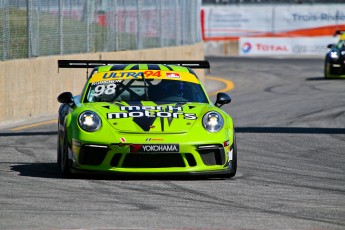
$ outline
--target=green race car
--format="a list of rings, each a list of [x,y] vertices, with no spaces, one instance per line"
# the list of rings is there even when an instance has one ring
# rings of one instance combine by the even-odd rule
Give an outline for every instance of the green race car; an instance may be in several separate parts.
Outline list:
[[[211,102],[193,68],[210,68],[208,61],[117,61],[73,60],[58,60],[59,68],[94,68],[87,80],[81,95],[74,96],[69,92],[64,92],[58,96],[58,101],[63,104],[59,107],[57,161],[63,177],[69,177],[76,173],[110,173],[116,175],[136,175],[140,174],[149,175],[205,175],[221,177],[235,177],[237,166],[237,152],[233,118],[219,107],[230,102],[230,97],[224,93],[218,93],[215,105]]]
[[[340,35],[339,41],[335,44],[330,44],[327,46],[329,50],[326,55],[325,59],[324,72],[324,76],[326,79],[333,78],[345,78],[345,31],[341,30],[337,30],[334,35]]]

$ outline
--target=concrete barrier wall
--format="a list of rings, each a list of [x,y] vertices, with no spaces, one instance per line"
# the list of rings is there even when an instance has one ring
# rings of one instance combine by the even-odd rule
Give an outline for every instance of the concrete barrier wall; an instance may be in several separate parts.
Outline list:
[[[239,53],[239,42],[236,40],[225,40],[223,41],[209,41],[205,42],[204,52],[206,56],[237,56]]]
[[[80,93],[86,80],[86,69],[60,69],[58,74],[57,60],[62,59],[80,59],[113,60],[204,60],[204,45],[202,42],[193,45],[185,46],[162,48],[141,50],[97,53],[91,53],[71,55],[42,57],[31,59],[25,59],[6,61],[0,62],[0,125],[4,125],[29,119],[57,114],[59,104],[56,99],[61,92],[69,91],[76,95]],[[204,70],[198,70],[197,73],[203,81]]]

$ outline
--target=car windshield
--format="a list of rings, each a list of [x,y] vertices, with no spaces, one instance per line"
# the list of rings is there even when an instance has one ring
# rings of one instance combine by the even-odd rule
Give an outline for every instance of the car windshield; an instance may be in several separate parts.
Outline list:
[[[85,102],[111,102],[122,101],[129,102],[146,100],[147,101],[174,103],[179,102],[192,102],[207,103],[208,101],[206,96],[201,86],[195,83],[185,81],[161,79],[131,79],[127,80],[113,80],[90,83],[86,95]]]

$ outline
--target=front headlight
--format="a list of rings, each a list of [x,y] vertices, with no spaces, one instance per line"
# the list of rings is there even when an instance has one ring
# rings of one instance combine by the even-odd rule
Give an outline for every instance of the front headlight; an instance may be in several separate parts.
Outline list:
[[[337,51],[334,51],[330,52],[330,57],[333,59],[338,59],[339,57],[338,52]]]
[[[203,125],[206,130],[210,132],[218,132],[221,128],[222,130],[222,128],[224,124],[224,120],[220,113],[213,111],[211,111],[207,113],[203,116]]]
[[[79,119],[78,119],[80,127],[84,130],[89,132],[93,132],[98,130],[101,126],[101,120],[99,116],[95,113],[91,111],[84,111],[79,115]]]

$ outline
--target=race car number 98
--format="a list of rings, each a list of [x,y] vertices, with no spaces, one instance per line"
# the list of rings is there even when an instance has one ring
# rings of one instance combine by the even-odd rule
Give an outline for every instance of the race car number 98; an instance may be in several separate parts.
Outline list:
[[[93,95],[98,96],[99,96],[103,94],[104,94],[108,95],[113,94],[115,93],[116,85],[117,84],[108,84],[107,86],[103,85],[97,85],[95,88],[95,94]]]

